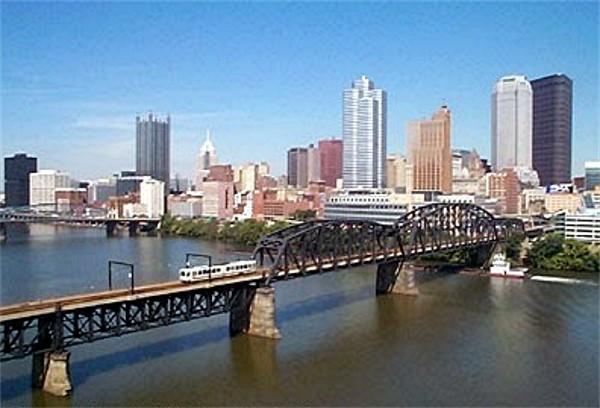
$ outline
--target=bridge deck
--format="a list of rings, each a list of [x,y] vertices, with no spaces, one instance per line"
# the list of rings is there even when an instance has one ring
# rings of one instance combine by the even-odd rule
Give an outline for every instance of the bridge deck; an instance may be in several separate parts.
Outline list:
[[[222,286],[263,281],[268,274],[268,268],[260,268],[256,272],[242,275],[220,277],[193,283],[183,283],[179,281],[173,281],[136,287],[132,293],[129,289],[125,289],[88,293],[9,305],[0,307],[0,323],[9,321],[55,313],[58,307],[65,311],[89,308],[114,303],[128,302],[145,298],[162,296],[166,294],[207,289]],[[320,266],[307,262],[303,270],[297,268],[289,269],[287,276],[291,278],[341,268],[380,261],[386,259],[386,254],[379,252],[374,255],[370,252],[366,252],[362,254],[339,259],[335,262],[331,260],[324,260]],[[416,249],[404,255],[408,258],[437,251],[461,249],[458,247],[444,244],[436,248],[430,247]],[[467,240],[462,243],[466,246],[476,243],[483,244],[491,242],[491,240],[478,241],[472,240]],[[284,271],[280,271],[276,276],[282,278],[286,275]],[[402,254],[396,253],[387,253],[388,256],[397,257]]]

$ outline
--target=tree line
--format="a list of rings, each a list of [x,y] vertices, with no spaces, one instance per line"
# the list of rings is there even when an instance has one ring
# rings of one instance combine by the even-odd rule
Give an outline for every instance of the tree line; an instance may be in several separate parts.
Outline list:
[[[278,221],[271,223],[250,219],[238,222],[220,222],[215,219],[177,219],[166,214],[162,219],[160,230],[162,234],[184,236],[204,239],[209,240],[215,240],[247,246],[255,246],[261,237],[288,226],[288,222]]]
[[[503,245],[506,256],[512,264],[523,265],[535,270],[575,271],[594,272],[600,272],[600,246],[586,243],[572,239],[565,238],[562,234],[548,234],[536,241],[525,251],[521,250],[525,236],[521,234],[511,235]],[[464,249],[447,253],[429,255],[419,258],[423,261],[460,264],[472,267],[481,267],[477,249]]]

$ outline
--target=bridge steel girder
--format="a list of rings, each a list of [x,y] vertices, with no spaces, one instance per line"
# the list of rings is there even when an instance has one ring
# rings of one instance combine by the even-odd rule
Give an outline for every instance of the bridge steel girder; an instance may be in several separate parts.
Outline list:
[[[255,287],[256,283],[249,285],[247,283],[194,290],[151,297],[137,298],[116,303],[110,303],[74,310],[63,310],[59,308],[47,314],[2,322],[2,347],[0,351],[0,362],[24,357],[30,355],[40,355],[47,352],[61,351],[68,347],[154,328],[230,312],[240,296],[245,296],[250,287]]]
[[[370,221],[344,220],[315,220],[289,227],[261,238],[253,253],[253,257],[260,266],[269,268],[269,274],[266,278],[267,285],[273,281],[311,274],[367,262],[388,262],[400,259],[404,260],[431,253],[451,251],[505,241],[512,234],[525,232],[522,220],[505,218],[496,218],[486,210],[474,204],[460,203],[434,203],[419,207],[401,217],[392,226]]]

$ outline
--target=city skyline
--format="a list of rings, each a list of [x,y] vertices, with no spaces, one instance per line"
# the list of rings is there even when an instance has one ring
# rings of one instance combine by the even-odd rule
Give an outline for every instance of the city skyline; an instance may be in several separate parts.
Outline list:
[[[153,5],[152,9],[131,5],[48,5],[3,4],[3,156],[23,151],[39,158],[40,168],[59,168],[79,178],[94,178],[133,168],[135,114],[149,110],[172,114],[172,172],[192,179],[198,147],[206,127],[213,129],[223,162],[269,161],[275,174],[285,173],[285,153],[289,146],[306,144],[329,135],[342,136],[340,92],[358,75],[367,74],[388,93],[388,154],[404,153],[406,122],[427,115],[431,106],[446,101],[453,109],[453,148],[475,148],[485,157],[490,158],[489,93],[496,80],[504,75],[521,74],[531,79],[563,71],[573,79],[573,175],[583,174],[583,162],[599,157],[597,136],[598,104],[596,3],[512,5],[508,3],[483,5],[455,4],[416,5],[406,3],[380,5],[375,9],[366,5],[253,5],[243,10],[233,5]],[[138,32],[131,38],[122,35],[129,15],[138,12],[170,21],[189,11],[191,17],[180,27],[173,27],[172,35],[135,52],[138,41],[151,38],[154,30],[136,25]],[[438,49],[422,48],[429,42],[451,32],[457,20],[465,18],[472,23],[457,36],[447,35]],[[227,16],[221,27],[193,29],[202,14]],[[265,49],[248,61],[248,55],[238,55],[244,45],[253,41]],[[240,50],[224,39],[239,22],[243,31],[235,40]],[[241,86],[262,72],[270,72],[260,86]],[[148,59],[157,50],[170,50],[166,63]],[[261,28],[284,34],[275,42],[259,33]],[[349,40],[373,47],[353,55]],[[429,18],[439,18],[439,28],[424,28],[418,24]],[[310,40],[327,28],[330,40],[322,44]],[[360,27],[351,24],[364,9],[371,12]],[[556,30],[549,30],[559,17],[574,22]],[[263,71],[273,56],[278,56],[279,68]],[[329,51],[339,60],[332,71],[333,59],[318,57]],[[250,27],[258,13],[265,17],[258,28]],[[537,16],[526,29],[518,25],[529,16]],[[77,27],[86,26],[77,38],[68,35]],[[486,49],[504,36],[506,41],[492,50]],[[230,65],[231,58],[241,57],[239,65]],[[222,64],[230,69],[216,70],[210,66]],[[534,53],[529,49],[532,40],[538,41]],[[104,159],[89,166],[99,153]],[[312,23],[309,30],[301,31],[308,20]],[[214,47],[215,42],[223,44],[224,52]],[[284,50],[291,45],[297,57]],[[478,30],[487,35],[470,38]],[[300,59],[308,53],[316,56],[308,60]],[[23,26],[14,25],[17,14]],[[152,82],[152,94],[144,90]],[[110,29],[106,35],[102,20]],[[110,46],[118,39],[120,47]],[[501,26],[505,32],[493,32]],[[105,51],[96,54],[96,46]]]

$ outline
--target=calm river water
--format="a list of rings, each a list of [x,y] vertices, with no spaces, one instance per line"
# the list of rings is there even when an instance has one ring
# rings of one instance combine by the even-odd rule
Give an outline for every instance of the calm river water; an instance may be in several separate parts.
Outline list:
[[[30,358],[1,364],[0,406],[200,406],[207,405],[432,406],[598,406],[599,297],[597,284],[565,284],[494,279],[456,274],[443,276],[420,283],[421,294],[417,298],[374,295],[375,273],[371,266],[276,284],[277,321],[283,337],[279,342],[246,336],[229,337],[227,314],[71,348],[71,371],[74,393],[69,399],[55,398],[30,388]],[[36,225],[27,232],[9,231],[9,240],[0,246],[1,278],[0,304],[34,299],[106,288],[108,258],[136,263],[136,279],[140,284],[175,279],[186,252],[211,253],[221,261],[245,255],[231,247],[184,238],[106,238],[103,230],[75,229]],[[126,276],[115,279],[118,286],[127,286]]]

